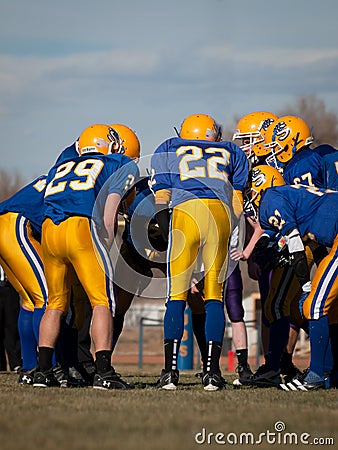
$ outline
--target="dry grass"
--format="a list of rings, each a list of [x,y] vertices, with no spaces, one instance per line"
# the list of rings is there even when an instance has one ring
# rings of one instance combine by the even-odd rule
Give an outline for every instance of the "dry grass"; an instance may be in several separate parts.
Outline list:
[[[95,450],[123,449],[170,450],[192,449],[205,446],[212,448],[220,447],[216,443],[199,445],[195,441],[195,435],[204,428],[209,433],[238,434],[252,432],[258,438],[259,433],[275,431],[274,426],[277,421],[285,422],[287,432],[308,433],[313,437],[333,437],[337,443],[338,395],[336,390],[312,392],[286,392],[273,389],[233,389],[231,385],[226,391],[212,393],[203,391],[200,381],[191,373],[182,373],[179,388],[176,392],[159,391],[154,387],[160,368],[152,367],[142,371],[129,366],[123,373],[128,380],[136,383],[136,389],[132,391],[97,391],[90,388],[80,389],[40,389],[17,385],[17,374],[0,373],[0,441],[2,450],[44,449]],[[260,444],[259,448],[271,448],[272,444]],[[229,381],[234,376],[226,375]],[[250,447],[237,444],[242,448]],[[332,444],[329,448],[338,448]]]

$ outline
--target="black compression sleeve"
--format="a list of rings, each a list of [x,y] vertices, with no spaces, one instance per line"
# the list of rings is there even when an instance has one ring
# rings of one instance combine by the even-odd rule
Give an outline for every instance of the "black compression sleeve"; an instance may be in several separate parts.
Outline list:
[[[290,261],[291,265],[293,268],[296,276],[299,281],[300,285],[302,286],[308,282],[310,281],[310,273],[308,265],[306,256],[305,251],[299,251],[291,254],[290,255]]]
[[[165,205],[155,205],[155,211],[156,209],[155,218],[161,231],[163,238],[167,244],[168,241],[170,217],[169,208]]]

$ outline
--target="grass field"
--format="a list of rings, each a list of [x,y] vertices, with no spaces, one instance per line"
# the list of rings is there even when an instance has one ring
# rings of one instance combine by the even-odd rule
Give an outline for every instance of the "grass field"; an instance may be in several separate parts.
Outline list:
[[[275,446],[286,448],[303,448],[300,439],[314,445],[317,438],[321,448],[338,448],[338,390],[310,392],[286,392],[275,389],[256,389],[252,388],[234,389],[230,383],[225,391],[205,393],[194,371],[181,373],[179,389],[170,392],[156,389],[155,384],[161,367],[150,366],[141,370],[135,367],[117,368],[127,380],[136,383],[136,389],[132,391],[98,391],[91,388],[75,389],[63,389],[57,388],[41,389],[17,385],[17,374],[6,372],[0,373],[0,450],[42,449],[99,450],[184,450],[204,447],[212,448],[229,447],[270,449]],[[229,382],[235,375],[224,374]],[[259,433],[265,433],[260,440]],[[285,433],[294,433],[291,437]]]

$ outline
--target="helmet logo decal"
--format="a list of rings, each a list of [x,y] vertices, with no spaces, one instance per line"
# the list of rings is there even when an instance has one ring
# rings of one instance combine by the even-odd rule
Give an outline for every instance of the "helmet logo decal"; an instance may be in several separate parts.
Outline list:
[[[289,129],[284,121],[281,121],[275,125],[273,132],[273,136],[272,137],[275,141],[277,136],[279,141],[284,141],[289,136],[291,132],[290,127]]]
[[[252,172],[252,183],[257,187],[261,186],[262,185],[266,182],[266,175],[259,169],[253,169]]]
[[[109,128],[109,134],[107,136],[110,142],[118,142],[120,141],[120,137],[117,131],[110,127]]]
[[[259,130],[263,129],[262,130],[266,131],[269,127],[275,120],[272,118],[267,118],[264,120],[263,121],[258,129]]]

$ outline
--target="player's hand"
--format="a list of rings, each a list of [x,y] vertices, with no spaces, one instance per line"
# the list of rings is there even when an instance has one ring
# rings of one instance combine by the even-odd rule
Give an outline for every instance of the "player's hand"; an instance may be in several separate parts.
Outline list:
[[[196,278],[192,278],[191,283],[191,292],[192,294],[196,294],[200,292],[199,291],[197,287],[198,280]]]
[[[244,260],[245,260],[244,255],[243,257],[243,252],[241,251],[237,248],[232,248],[230,251],[230,258],[235,261]]]

